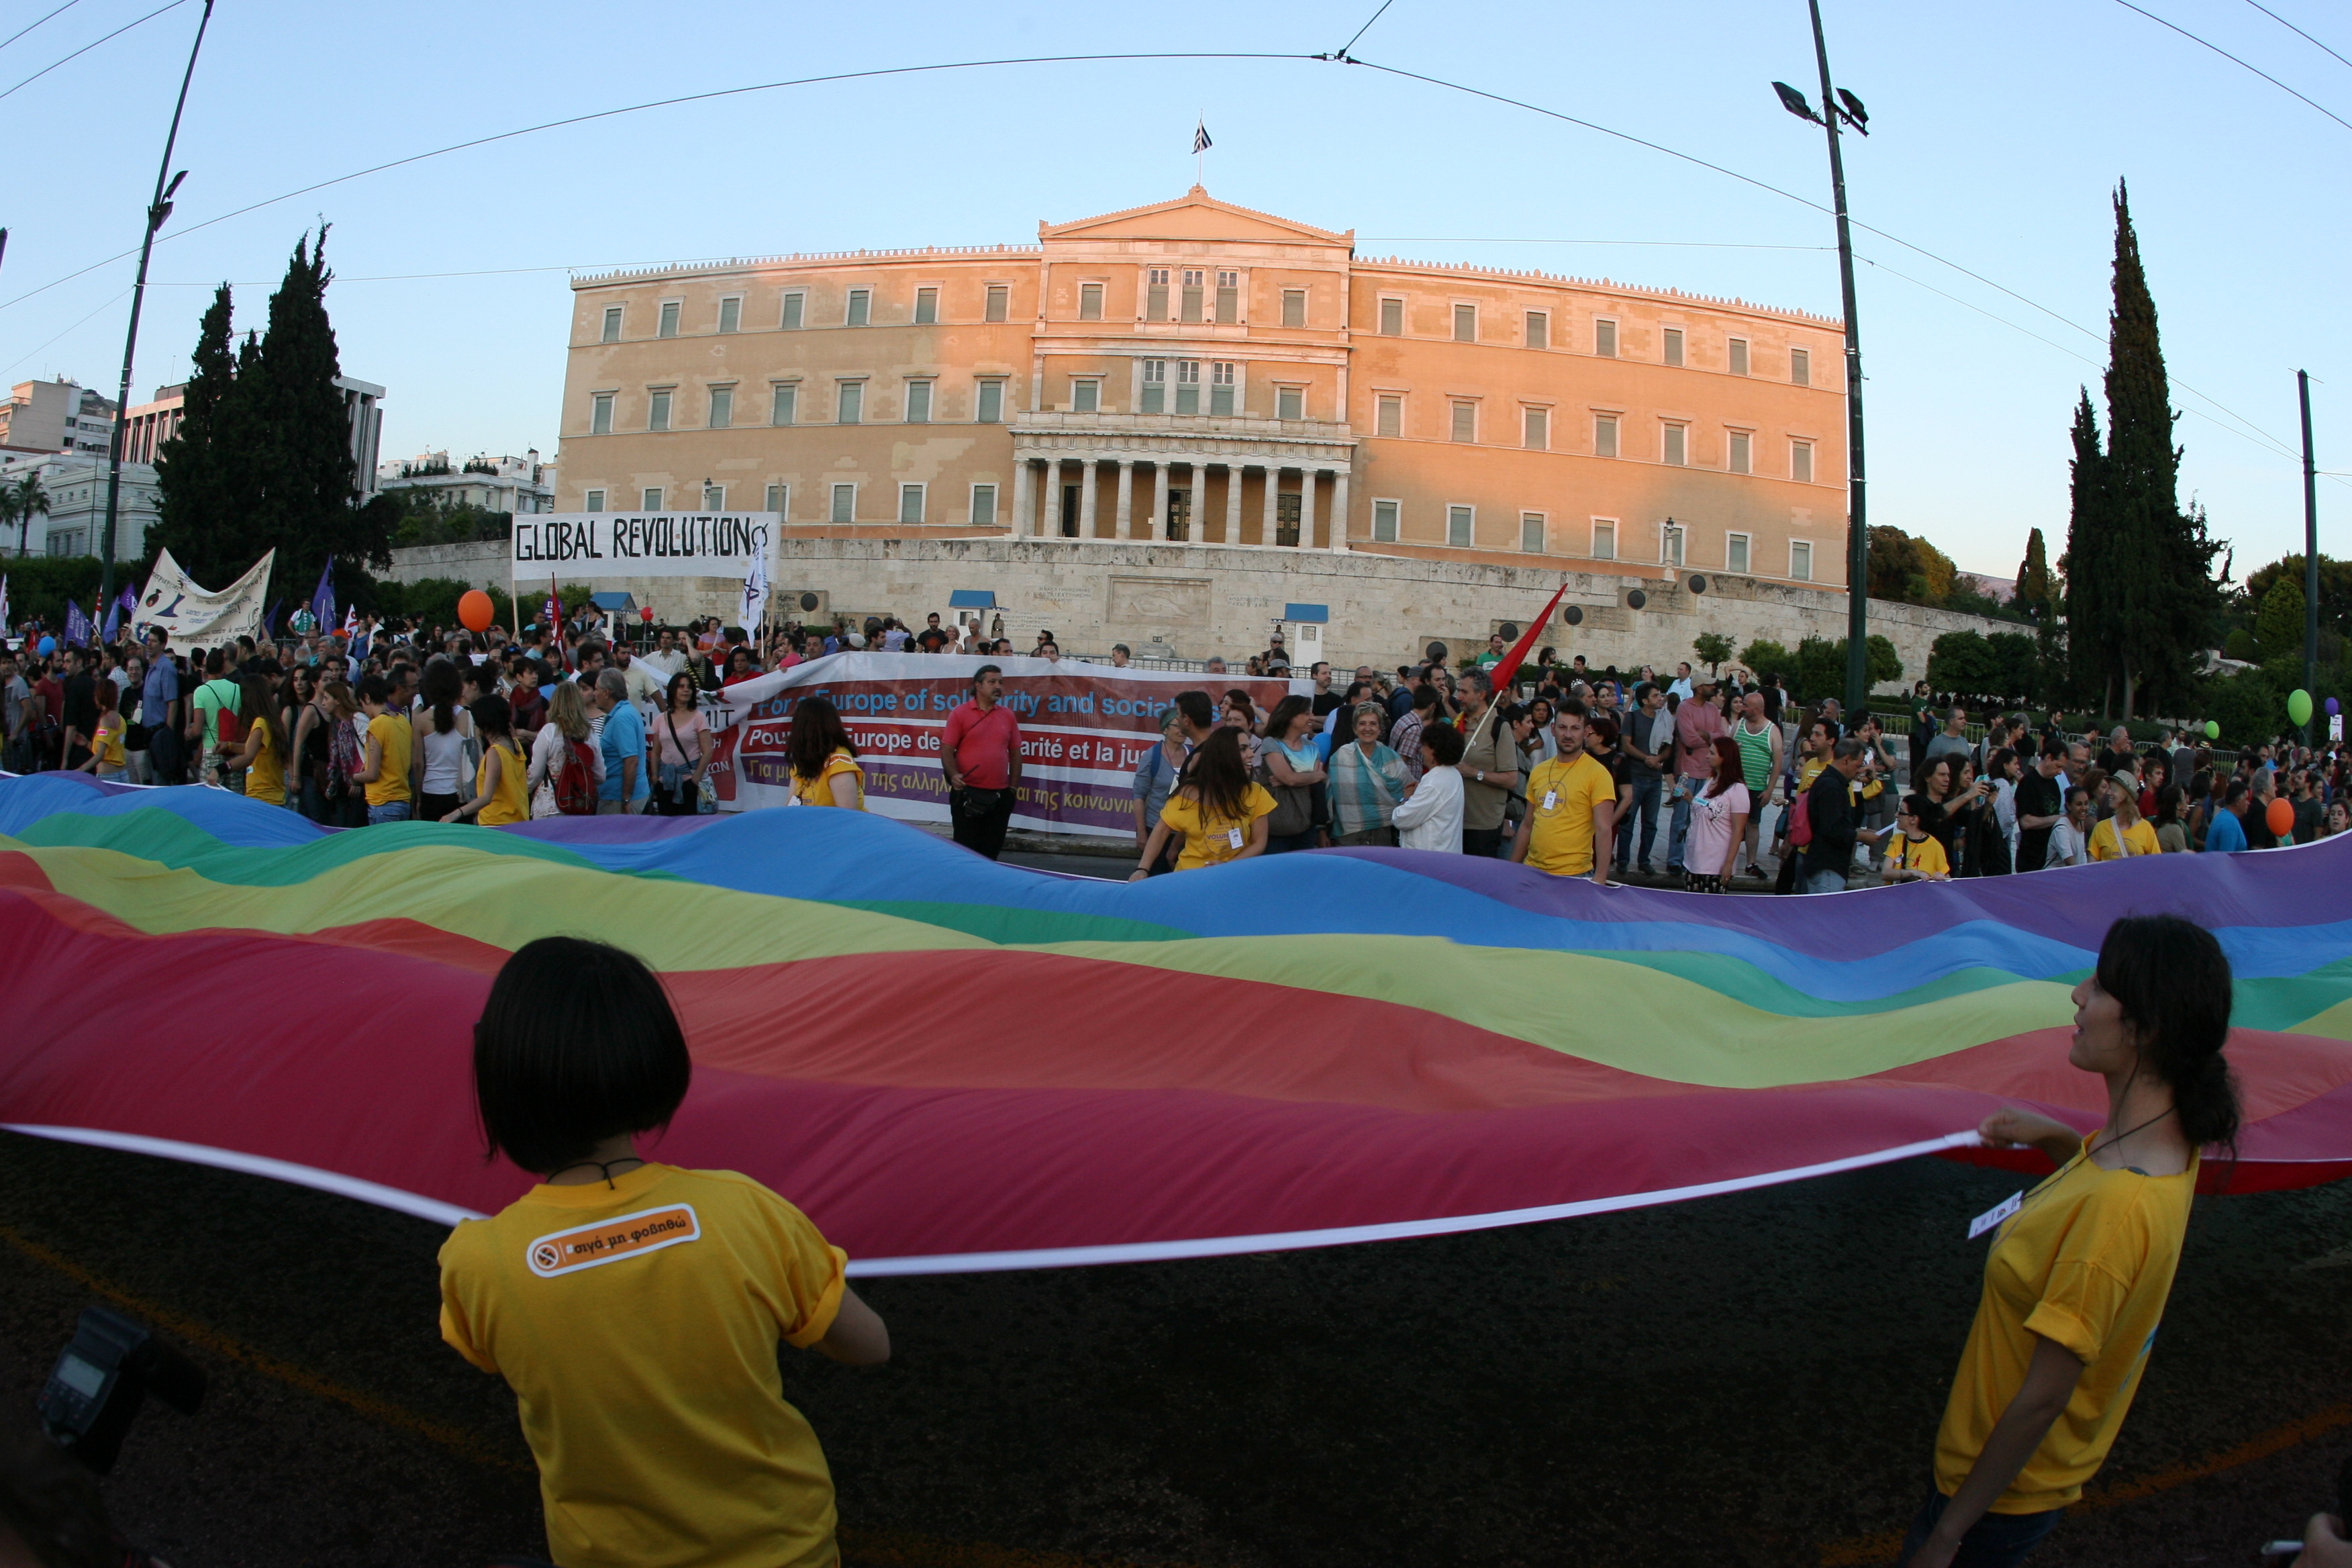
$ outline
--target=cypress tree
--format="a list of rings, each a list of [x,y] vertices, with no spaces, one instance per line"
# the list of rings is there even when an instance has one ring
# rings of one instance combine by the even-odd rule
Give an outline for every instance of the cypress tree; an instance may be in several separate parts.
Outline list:
[[[2063,607],[2066,625],[2066,661],[2068,682],[2083,700],[2101,702],[2112,671],[2112,654],[2105,591],[2111,579],[2104,565],[2111,529],[2106,506],[2105,461],[2096,418],[2084,387],[2080,393],[2071,437],[2073,448],[2068,545],[2061,560]]]
[[[2054,595],[2042,531],[2036,527],[2030,530],[2024,558],[2018,570],[2014,598],[2020,608],[2032,614],[2038,622],[2047,619],[2053,614]]]
[[[234,395],[236,374],[230,287],[224,282],[202,319],[191,376],[185,384],[182,423],[156,454],[160,521],[148,533],[148,545],[167,548],[201,582],[212,585],[222,515],[222,457],[215,442],[224,405]]]

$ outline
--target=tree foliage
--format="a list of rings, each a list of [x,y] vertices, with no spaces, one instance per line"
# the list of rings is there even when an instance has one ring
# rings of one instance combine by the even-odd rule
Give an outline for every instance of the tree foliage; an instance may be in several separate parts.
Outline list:
[[[1953,560],[1923,538],[1914,538],[1899,528],[1875,525],[1870,529],[1868,575],[1870,596],[1887,601],[1937,606],[1947,605],[1958,583],[1958,569]]]
[[[2300,575],[2292,574],[2276,574],[2261,598],[2253,637],[2263,661],[2293,661],[2299,666],[2304,649],[2306,603]]]
[[[1999,702],[2031,701],[2041,695],[2044,685],[2040,648],[2035,637],[2021,632],[2002,632],[1987,636],[1971,628],[1941,634],[1932,647],[1925,676],[1936,689]]]
[[[2201,509],[2179,505],[2177,485],[2179,457],[2156,313],[2128,210],[2127,191],[2119,184],[2114,197],[2116,231],[2109,363],[2105,380],[2107,422],[2104,443],[2085,389],[2075,411],[2073,506],[2064,573],[2071,674],[2078,694],[2127,718],[2142,707],[2175,711],[2195,700],[2195,669],[2218,622],[2221,593],[2212,567],[2223,546],[2210,538]]]
[[[2018,570],[2013,604],[2039,624],[2049,622],[2054,615],[2058,598],[2057,585],[2049,567],[2045,542],[2040,527],[2030,529],[2025,555]]]
[[[1800,701],[1811,702],[1829,698],[1843,699],[1848,643],[1846,638],[1807,637],[1801,640],[1788,668],[1790,694]],[[1889,638],[1874,633],[1865,641],[1868,685],[1874,687],[1900,679],[1904,672],[1899,656]]]
[[[1711,631],[1699,634],[1693,639],[1692,647],[1698,658],[1707,664],[1711,671],[1719,671],[1720,666],[1732,658],[1734,650],[1731,639],[1723,634]]]
[[[223,584],[247,570],[266,551],[277,550],[272,592],[278,598],[307,593],[331,555],[338,562],[337,583],[345,598],[359,602],[369,584],[364,567],[389,565],[390,530],[401,509],[386,496],[355,505],[355,469],[336,345],[323,299],[332,275],[323,262],[324,228],[314,244],[307,234],[298,242],[279,287],[269,299],[267,328],[233,347],[231,290],[223,284],[203,319],[181,426],[159,455],[160,518],[149,540],[171,552],[200,583]]]
[[[1769,639],[1759,638],[1748,643],[1739,653],[1739,661],[1760,679],[1775,675],[1789,676],[1794,671],[1795,658],[1785,646]]]

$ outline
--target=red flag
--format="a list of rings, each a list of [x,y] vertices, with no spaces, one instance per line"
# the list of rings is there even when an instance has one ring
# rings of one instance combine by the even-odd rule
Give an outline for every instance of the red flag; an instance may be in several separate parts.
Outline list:
[[[1544,609],[1491,672],[1496,692],[1500,693],[1508,688],[1518,668],[1533,647],[1565,593],[1567,585],[1564,582],[1547,605]]]

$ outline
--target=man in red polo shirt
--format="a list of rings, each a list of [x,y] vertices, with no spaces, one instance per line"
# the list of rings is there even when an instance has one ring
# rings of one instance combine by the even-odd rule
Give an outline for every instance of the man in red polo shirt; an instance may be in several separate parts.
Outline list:
[[[1000,666],[985,663],[972,677],[971,700],[951,711],[942,733],[941,760],[949,785],[951,825],[955,842],[994,861],[1001,856],[1021,772],[1021,735],[1012,711],[1001,704],[1003,679]]]

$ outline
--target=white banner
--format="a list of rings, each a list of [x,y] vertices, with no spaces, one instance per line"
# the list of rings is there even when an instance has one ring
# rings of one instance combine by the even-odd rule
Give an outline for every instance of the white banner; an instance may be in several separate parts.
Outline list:
[[[162,626],[173,651],[216,647],[243,636],[265,638],[265,603],[274,555],[274,549],[227,589],[214,593],[194,584],[166,550],[158,552],[157,562],[131,618],[135,635],[143,640],[149,626]]]
[[[721,699],[738,721],[722,731],[712,777],[722,812],[788,805],[793,800],[787,752],[794,708],[803,696],[824,696],[838,710],[865,773],[866,810],[912,821],[948,821],[947,785],[939,758],[947,715],[968,700],[972,675],[984,663],[1003,671],[1003,703],[1021,727],[1023,762],[1012,825],[1031,831],[1118,837],[1134,836],[1133,779],[1139,763],[1160,740],[1159,716],[1182,689],[1204,690],[1220,705],[1230,689],[1243,689],[1264,713],[1286,695],[1312,696],[1310,680],[1152,670],[1039,658],[845,652],[727,687]]]
[[[527,585],[558,576],[566,581],[675,576],[750,577],[753,560],[766,560],[781,520],[778,512],[583,512],[517,516],[512,529],[511,578]]]

